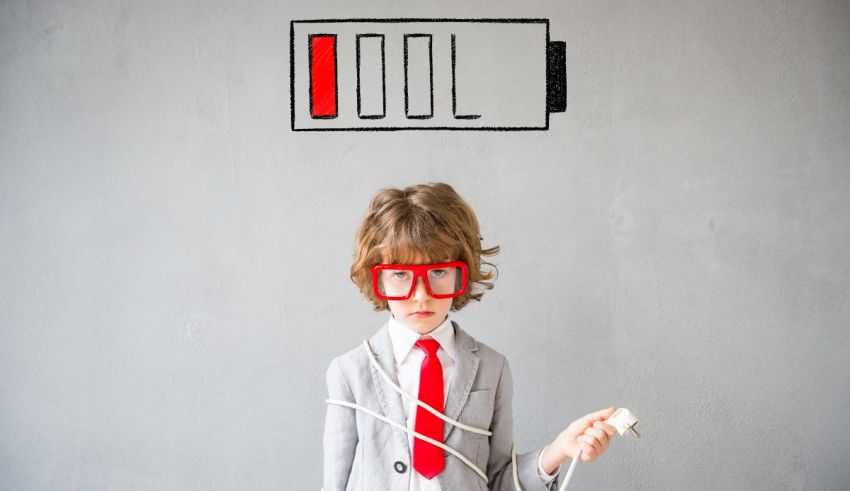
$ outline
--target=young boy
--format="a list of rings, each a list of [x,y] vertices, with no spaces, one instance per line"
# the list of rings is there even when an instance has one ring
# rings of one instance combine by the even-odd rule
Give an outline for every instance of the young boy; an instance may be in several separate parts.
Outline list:
[[[573,422],[544,448],[518,455],[513,469],[512,378],[508,360],[500,353],[466,333],[447,315],[484,296],[480,289],[493,289],[494,271],[484,272],[481,265],[496,267],[480,257],[498,254],[499,246],[482,250],[478,220],[469,205],[446,183],[380,190],[372,199],[368,213],[358,230],[351,278],[376,311],[391,310],[391,315],[365,346],[360,346],[332,360],[327,372],[328,397],[339,403],[327,405],[324,435],[324,491],[363,490],[434,491],[515,490],[515,476],[524,491],[557,490],[559,466],[581,448],[581,461],[593,461],[605,452],[616,428],[602,422],[614,413],[614,407],[591,413]],[[489,435],[454,426],[398,392],[394,386],[435,409],[440,415],[470,427],[489,430]],[[390,420],[457,451],[480,470],[473,469],[453,453],[391,425]],[[361,410],[338,402],[358,405]]]

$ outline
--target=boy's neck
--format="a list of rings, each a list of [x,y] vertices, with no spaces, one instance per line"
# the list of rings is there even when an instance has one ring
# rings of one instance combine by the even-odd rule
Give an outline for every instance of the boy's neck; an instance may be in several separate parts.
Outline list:
[[[394,314],[391,314],[391,317],[399,324],[403,326],[407,329],[421,336],[426,336],[433,332],[441,326],[445,321],[448,317],[448,313],[446,316],[439,324],[435,326],[430,330],[428,332],[422,333],[412,328],[401,322],[396,318],[395,318]]]

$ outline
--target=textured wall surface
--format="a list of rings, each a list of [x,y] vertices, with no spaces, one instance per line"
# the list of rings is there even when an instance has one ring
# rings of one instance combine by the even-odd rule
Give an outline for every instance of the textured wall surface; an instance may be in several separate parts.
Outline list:
[[[515,438],[520,451],[542,447],[576,417],[609,405],[629,407],[641,418],[642,439],[617,438],[602,459],[578,466],[570,489],[838,490],[848,488],[850,380],[850,4],[842,1],[673,1],[409,2],[81,2],[11,2],[0,5],[0,489],[317,489],[321,480],[324,374],[330,360],[372,334],[389,314],[373,312],[348,279],[354,232],[375,190],[432,181],[448,181],[477,210],[486,246],[501,245],[495,289],[453,317],[471,334],[510,357],[515,379]],[[289,118],[289,20],[307,17],[549,17],[553,40],[566,40],[569,88],[568,112],[553,115],[549,132],[292,133]]]

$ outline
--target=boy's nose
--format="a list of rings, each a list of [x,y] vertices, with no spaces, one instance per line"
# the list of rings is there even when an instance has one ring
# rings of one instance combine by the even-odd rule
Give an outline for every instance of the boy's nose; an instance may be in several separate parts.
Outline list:
[[[425,287],[425,282],[423,278],[419,277],[416,281],[413,298],[417,300],[421,300],[429,297],[426,286]]]

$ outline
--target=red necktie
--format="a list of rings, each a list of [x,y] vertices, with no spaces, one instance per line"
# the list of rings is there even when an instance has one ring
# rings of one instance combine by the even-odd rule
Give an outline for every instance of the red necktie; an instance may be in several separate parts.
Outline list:
[[[418,399],[442,413],[444,410],[444,393],[442,367],[436,353],[440,345],[435,339],[418,339],[415,346],[425,352],[425,358],[422,363],[420,371]],[[443,449],[418,438],[414,438],[413,451],[413,467],[423,476],[430,480],[444,469],[444,456]],[[415,423],[415,431],[443,443],[443,420],[431,413],[417,404]]]

